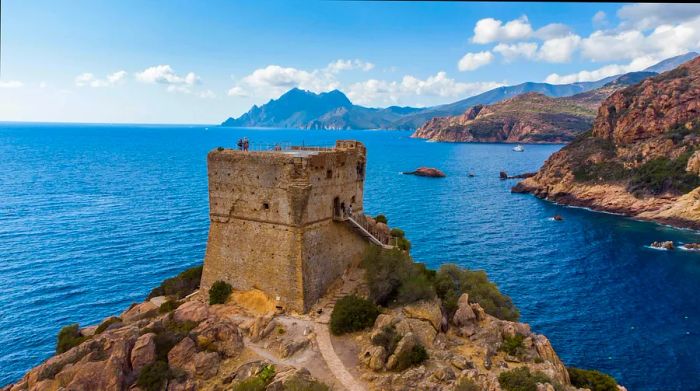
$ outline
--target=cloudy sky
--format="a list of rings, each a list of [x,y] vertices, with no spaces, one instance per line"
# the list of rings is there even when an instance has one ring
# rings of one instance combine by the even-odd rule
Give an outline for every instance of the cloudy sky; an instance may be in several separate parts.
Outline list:
[[[424,106],[452,102],[501,85],[534,80],[558,84],[594,80],[620,73],[642,69],[665,58],[700,49],[700,5],[549,3],[439,3],[311,1],[206,1],[139,1],[135,0],[95,1],[3,0],[2,5],[2,52],[0,82],[0,121],[42,121],[156,123],[217,123],[229,116],[237,116],[295,86],[316,92],[341,89],[354,103],[377,107],[392,105]]]

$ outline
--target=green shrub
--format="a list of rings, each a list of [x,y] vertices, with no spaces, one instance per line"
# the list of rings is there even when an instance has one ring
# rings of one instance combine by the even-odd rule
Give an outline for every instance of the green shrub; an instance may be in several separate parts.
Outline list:
[[[380,214],[375,217],[375,221],[378,223],[381,223],[388,224],[388,220],[387,217],[382,214]]]
[[[407,239],[402,237],[401,238],[397,238],[397,245],[399,249],[407,252],[410,251],[411,246],[411,242]]]
[[[688,160],[692,154],[692,151],[688,151],[677,158],[673,160],[663,157],[650,160],[635,169],[628,188],[632,193],[649,193],[657,195],[665,192],[680,193],[687,193],[700,185],[700,178],[698,175],[689,173],[685,171]]]
[[[394,326],[384,326],[380,332],[373,336],[371,340],[372,344],[383,347],[387,353],[387,355],[392,355],[401,339],[401,335],[398,334]]]
[[[202,264],[188,269],[182,272],[175,277],[169,278],[163,281],[160,286],[155,288],[149,293],[148,298],[149,299],[160,296],[173,296],[180,299],[190,294],[199,288],[203,268]]]
[[[159,313],[162,314],[168,313],[178,308],[180,304],[178,301],[172,300],[167,300],[160,305],[159,309]]]
[[[271,382],[275,375],[275,369],[273,365],[266,365],[261,371],[261,372],[254,376],[252,376],[233,386],[232,391],[264,391],[268,384]]]
[[[385,250],[375,247],[370,247],[367,252],[362,263],[369,288],[371,300],[380,305],[397,304],[405,304],[420,300],[434,298],[435,294],[432,284],[433,272],[426,269],[424,265],[414,262],[408,254],[398,249]],[[418,288],[416,292],[409,292],[413,288]]]
[[[482,389],[472,380],[465,377],[462,377],[456,382],[455,386],[454,391],[481,391]]]
[[[509,371],[503,372],[499,375],[498,380],[501,387],[506,391],[537,391],[537,383],[550,383],[552,382],[550,378],[544,374],[540,372],[531,373],[527,367],[521,367]]]
[[[628,178],[629,172],[620,162],[612,162],[588,163],[582,163],[573,169],[574,180],[582,182],[601,181],[618,181]]]
[[[390,233],[392,237],[400,238],[404,238],[405,234],[406,233],[402,230],[398,228],[395,228],[391,229]]]
[[[402,352],[397,357],[397,364],[394,370],[400,371],[404,370],[410,367],[418,365],[422,363],[429,358],[426,349],[422,345],[416,344],[410,351]]]
[[[232,291],[231,285],[223,281],[216,281],[210,289],[209,294],[209,305],[220,304],[224,304],[227,300]]]
[[[606,374],[593,370],[587,370],[571,367],[566,367],[573,385],[578,388],[587,388],[593,391],[618,391],[617,384],[614,378]]]
[[[286,381],[284,385],[284,391],[330,391],[330,388],[326,385],[320,382],[311,380],[307,380],[298,378],[293,378]]]
[[[63,353],[69,350],[74,347],[79,345],[87,339],[87,337],[83,336],[80,332],[78,323],[63,327],[58,334],[57,338],[56,353],[58,354]]]
[[[519,355],[522,352],[524,336],[519,334],[517,334],[511,337],[509,336],[504,337],[504,339],[499,349],[501,351],[503,351],[510,355],[515,356]]]
[[[122,319],[118,317],[110,317],[104,321],[96,328],[95,333],[95,335],[100,334],[106,330],[110,325],[120,323],[122,322]]]
[[[156,354],[157,360],[167,362],[167,356],[170,350],[185,337],[189,335],[191,331],[197,326],[197,323],[192,321],[177,322],[172,318],[172,313],[161,322],[157,322],[153,327],[143,329],[142,333],[155,333],[154,341],[156,349]]]
[[[220,146],[218,148],[217,146],[217,151],[221,152],[222,150],[223,152],[224,148]]]
[[[379,313],[379,309],[376,305],[369,301],[354,295],[350,295],[344,297],[337,301],[331,315],[330,324],[331,332],[336,335],[362,330],[372,326]]]
[[[470,302],[479,304],[487,313],[500,319],[515,321],[519,320],[519,312],[513,303],[510,297],[501,293],[496,285],[488,279],[487,273],[480,270],[475,271],[463,269],[453,264],[443,264],[437,272],[434,283],[437,294],[442,300],[450,318],[456,310],[458,298],[464,293],[468,293]]]
[[[157,361],[147,365],[142,368],[136,381],[136,384],[142,389],[146,391],[160,391],[163,387],[165,383],[171,376],[171,372],[167,363],[163,361]]]

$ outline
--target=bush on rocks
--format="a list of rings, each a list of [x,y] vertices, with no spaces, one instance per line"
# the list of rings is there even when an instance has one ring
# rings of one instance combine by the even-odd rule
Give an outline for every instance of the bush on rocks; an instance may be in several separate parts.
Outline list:
[[[578,388],[586,388],[592,391],[618,391],[617,384],[614,378],[606,374],[593,370],[588,370],[571,367],[566,367],[573,385]]]
[[[331,332],[336,335],[362,330],[372,326],[379,314],[379,309],[375,304],[365,299],[352,295],[344,297],[337,301],[331,315],[330,324]]]
[[[528,367],[521,367],[509,371],[503,372],[499,375],[498,380],[501,387],[506,391],[537,391],[537,383],[548,383],[552,384],[552,380],[547,376],[540,372],[531,373]],[[556,389],[561,388],[554,385]]]
[[[202,264],[188,269],[182,272],[175,277],[169,278],[163,281],[161,285],[153,289],[146,298],[149,299],[160,296],[173,296],[180,299],[190,294],[199,288],[203,268]]]
[[[148,364],[142,368],[136,381],[136,385],[145,391],[158,391],[162,390],[165,383],[171,376],[171,371],[167,363],[163,361],[155,361],[155,362]]]
[[[101,334],[101,333],[105,331],[113,324],[121,323],[123,319],[114,316],[107,319],[100,324],[95,330],[95,335]]]
[[[517,356],[521,353],[523,346],[523,341],[525,337],[519,334],[512,336],[505,336],[503,342],[498,350],[506,352],[508,355]]]
[[[88,338],[81,334],[79,329],[79,325],[76,323],[63,327],[58,334],[57,339],[56,353],[59,354],[63,353],[69,350],[74,347],[79,345]]]
[[[388,224],[388,220],[386,216],[382,214],[380,214],[375,217],[375,221],[378,223]]]
[[[160,305],[159,309],[159,313],[162,314],[168,313],[178,308],[180,304],[178,301],[172,300],[167,300]]]
[[[233,386],[232,391],[264,391],[267,386],[273,379],[275,375],[275,369],[273,365],[267,365],[256,375],[248,378]]]
[[[209,305],[219,304],[223,304],[226,302],[232,291],[232,286],[224,281],[216,281],[210,289],[209,294]]]
[[[454,391],[481,391],[482,389],[472,380],[465,377],[462,377],[456,382],[455,386]]]
[[[429,270],[419,263],[414,263],[410,256],[406,253],[397,249],[386,250],[375,247],[369,248],[362,263],[370,292],[370,297],[376,304],[385,306],[391,304],[407,304],[421,300],[428,300],[435,297],[432,280],[434,272]]]
[[[513,303],[510,297],[501,293],[495,284],[489,280],[487,274],[479,269],[475,271],[463,269],[453,264],[445,264],[440,267],[435,278],[435,287],[437,294],[442,300],[450,319],[453,315],[457,308],[457,301],[462,293],[468,293],[470,302],[478,303],[487,313],[500,319],[515,321],[519,320],[519,312]]]
[[[371,339],[372,344],[383,347],[388,355],[392,355],[401,339],[401,335],[399,335],[394,326],[384,326],[380,332],[373,336],[372,341]]]

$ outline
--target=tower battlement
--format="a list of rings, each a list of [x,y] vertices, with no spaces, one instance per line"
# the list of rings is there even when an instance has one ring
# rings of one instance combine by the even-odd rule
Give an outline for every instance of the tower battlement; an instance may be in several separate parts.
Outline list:
[[[353,263],[359,262],[367,243],[344,224],[333,220],[341,208],[352,206],[353,213],[362,213],[366,150],[361,142],[340,139],[333,148],[293,147],[282,150],[259,151],[215,150],[208,154],[208,170],[210,213],[210,228],[201,287],[206,291],[217,280],[227,281],[237,290],[259,289],[278,301],[279,305],[300,312],[306,312],[325,292],[327,287]]]

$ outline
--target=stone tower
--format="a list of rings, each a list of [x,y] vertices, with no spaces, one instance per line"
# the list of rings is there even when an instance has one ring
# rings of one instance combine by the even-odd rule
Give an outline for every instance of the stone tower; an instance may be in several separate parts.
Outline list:
[[[367,245],[366,241],[343,222],[335,220],[343,206],[352,206],[353,213],[362,214],[366,151],[362,143],[355,141],[337,141],[334,148],[293,147],[279,151],[265,151],[213,150],[208,155],[208,169],[210,216],[210,227],[201,286],[205,293],[217,279],[226,281],[237,290],[259,289],[283,307],[299,312],[306,312],[325,292],[328,286],[352,264],[360,261]]]

